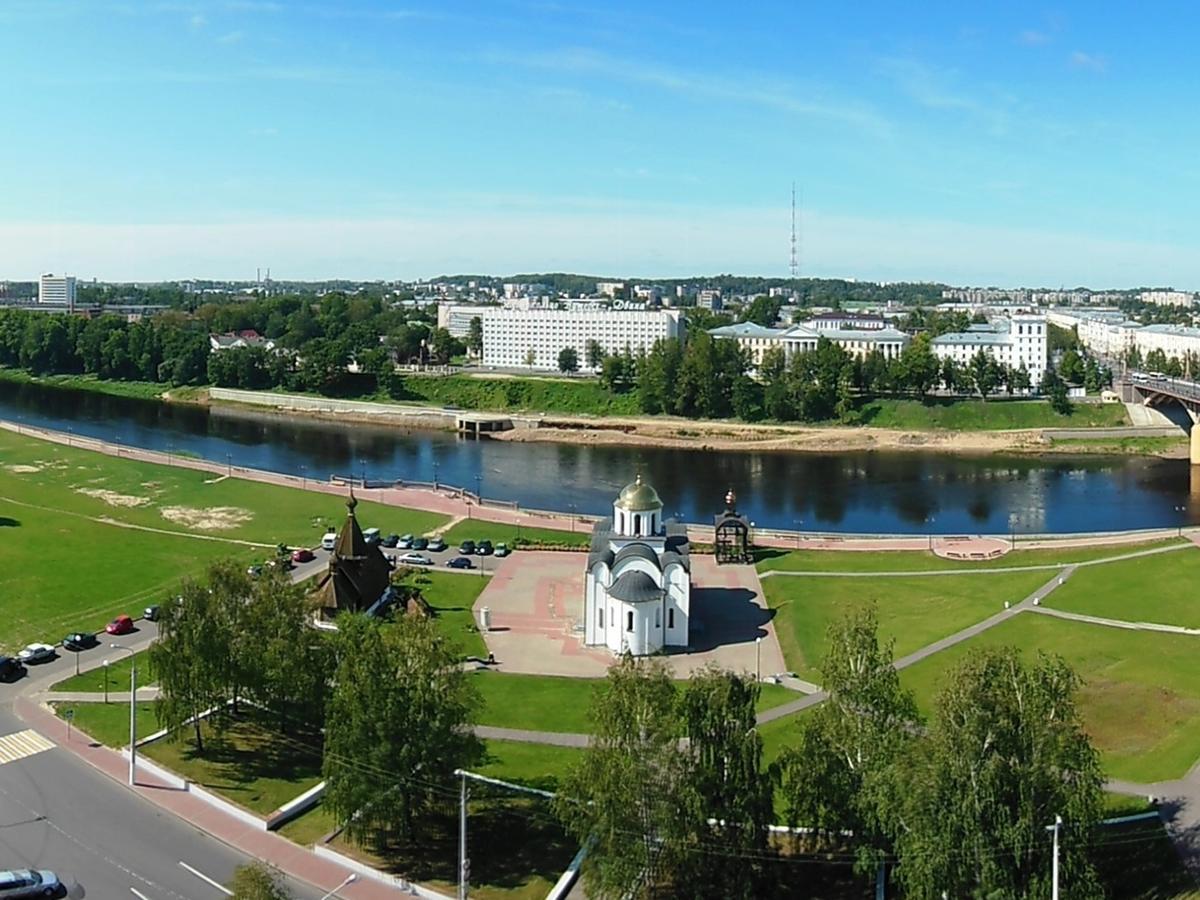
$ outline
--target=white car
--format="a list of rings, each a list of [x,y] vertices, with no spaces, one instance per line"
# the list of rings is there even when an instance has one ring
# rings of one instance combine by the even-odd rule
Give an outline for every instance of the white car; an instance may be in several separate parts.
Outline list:
[[[332,551],[336,545],[337,533],[333,531],[329,531],[322,537],[321,544],[321,549],[328,551]]]
[[[0,871],[0,898],[51,897],[57,896],[63,888],[54,872],[46,870],[19,869],[21,870]]]
[[[33,643],[18,652],[18,657],[21,662],[27,664],[43,662],[53,659],[56,655],[56,651],[54,646],[44,643]],[[4,895],[0,893],[0,898]]]
[[[409,552],[401,555],[397,557],[397,563],[404,565],[416,565],[431,566],[434,564],[432,559],[428,556],[424,554],[413,552]]]

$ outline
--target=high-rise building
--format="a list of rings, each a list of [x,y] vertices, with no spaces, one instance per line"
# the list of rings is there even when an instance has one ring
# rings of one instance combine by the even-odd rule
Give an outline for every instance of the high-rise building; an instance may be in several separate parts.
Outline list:
[[[41,275],[39,282],[39,303],[63,305],[70,309],[74,309],[76,297],[76,278],[72,276],[55,276],[51,273]]]

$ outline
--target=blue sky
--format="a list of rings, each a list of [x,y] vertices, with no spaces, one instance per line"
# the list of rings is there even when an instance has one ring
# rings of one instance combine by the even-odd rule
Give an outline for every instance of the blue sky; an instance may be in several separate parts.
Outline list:
[[[7,128],[0,150],[0,278],[32,278],[43,269],[111,279],[246,277],[269,265],[275,277],[416,277],[448,272],[574,271],[651,276],[725,272],[787,274],[790,182],[801,195],[801,267],[804,274],[991,284],[1200,287],[1197,136],[1193,39],[1200,15],[1185,5],[1009,4],[982,9],[964,3],[430,3],[220,0],[0,0],[0,106]]]

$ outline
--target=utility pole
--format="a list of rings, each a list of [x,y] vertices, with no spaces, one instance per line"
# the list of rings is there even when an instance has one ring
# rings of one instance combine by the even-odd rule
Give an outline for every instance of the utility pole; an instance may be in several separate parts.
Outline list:
[[[791,221],[789,270],[791,279],[796,280],[799,268],[797,250],[796,213],[796,201],[795,184],[793,180],[791,190]]]
[[[1059,835],[1063,822],[1061,816],[1056,816],[1055,822],[1053,826],[1053,850],[1052,873],[1052,900],[1059,900],[1060,896],[1059,887]]]
[[[461,776],[460,798],[459,849],[459,873],[458,900],[467,900],[469,889],[469,860],[467,854],[467,807],[468,793],[466,772],[458,769],[456,773]]]

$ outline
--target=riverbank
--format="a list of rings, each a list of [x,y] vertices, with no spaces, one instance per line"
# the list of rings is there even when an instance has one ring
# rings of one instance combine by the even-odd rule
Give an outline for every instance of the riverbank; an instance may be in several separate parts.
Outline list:
[[[20,369],[0,367],[0,383],[28,384],[65,390],[76,390],[116,397],[168,402],[202,404],[207,403],[207,387],[172,387],[156,382],[106,380],[89,375],[53,375],[37,376]]]

